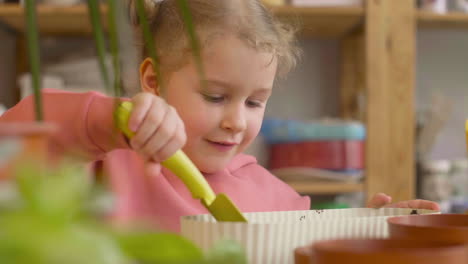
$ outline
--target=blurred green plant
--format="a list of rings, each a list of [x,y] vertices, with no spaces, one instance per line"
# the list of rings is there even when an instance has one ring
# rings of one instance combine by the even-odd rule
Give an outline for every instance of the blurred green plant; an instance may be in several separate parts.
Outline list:
[[[98,196],[92,194],[96,189],[82,168],[72,164],[67,164],[53,169],[32,163],[23,163],[16,173],[13,184],[9,185],[11,194],[9,199],[0,199],[0,263],[19,264],[61,264],[65,263],[78,264],[116,264],[139,263],[151,264],[162,263],[198,263],[205,264],[224,263],[241,264],[246,263],[242,249],[238,244],[227,241],[222,242],[205,256],[200,249],[180,235],[168,233],[158,233],[147,230],[123,230],[110,227],[106,224],[90,209]],[[0,192],[5,192],[5,183],[1,184]]]

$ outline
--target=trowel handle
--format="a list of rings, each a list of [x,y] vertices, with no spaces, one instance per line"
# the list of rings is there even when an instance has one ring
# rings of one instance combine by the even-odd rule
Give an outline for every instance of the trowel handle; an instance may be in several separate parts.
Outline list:
[[[176,153],[161,163],[165,167],[181,179],[190,191],[195,199],[203,199],[207,204],[211,204],[215,198],[215,194],[204,177],[189,158],[186,155],[182,150],[178,150]],[[128,124],[133,106],[131,102],[126,101],[121,103],[120,103],[114,113],[117,126],[128,138],[132,138],[135,134],[129,128]]]

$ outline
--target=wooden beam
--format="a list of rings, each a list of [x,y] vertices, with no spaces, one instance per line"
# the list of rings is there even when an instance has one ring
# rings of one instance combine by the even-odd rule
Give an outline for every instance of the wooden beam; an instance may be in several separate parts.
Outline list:
[[[309,36],[326,38],[341,37],[360,28],[363,24],[364,20],[364,9],[360,7],[298,7],[285,5],[287,6],[273,7],[269,9],[283,22],[297,26],[300,31],[302,36]]]
[[[299,193],[308,194],[333,194],[355,192],[360,192],[364,190],[364,187],[362,183],[351,183],[329,182],[325,182],[303,181],[284,181]]]
[[[88,9],[86,5],[82,4],[71,6],[58,6],[43,4],[39,4],[37,7],[37,18],[38,28],[41,34],[54,36],[58,35],[63,36],[91,36],[92,29],[88,14]],[[25,26],[24,9],[22,5],[14,4],[0,4],[0,21],[18,32],[23,33],[25,30]],[[107,7],[103,4],[101,7],[101,11],[105,16],[107,13]],[[103,17],[103,24],[107,26],[107,20]]]
[[[16,56],[16,65],[15,70],[16,68],[15,79],[15,89],[14,93],[16,102],[15,103],[20,101],[22,95],[21,92],[21,88],[18,81],[20,76],[25,73],[27,73],[30,71],[29,66],[29,60],[28,62],[29,55],[28,53],[26,39],[24,35],[17,34],[16,41],[16,48],[15,52]]]
[[[364,8],[360,7],[297,7],[286,5],[284,6],[271,6],[270,8],[275,15],[284,22],[298,26],[302,34],[306,36],[325,37],[340,37],[362,26],[364,19]],[[39,4],[37,8],[38,16],[38,26],[42,35],[56,35],[87,36],[91,35],[92,30],[88,15],[88,10],[85,4],[64,7],[43,4]],[[23,32],[25,27],[24,11],[21,5],[15,4],[2,4],[0,7],[0,21],[18,32]],[[107,23],[107,6],[103,4],[101,8],[104,27]]]
[[[425,11],[419,11],[417,16],[418,18],[418,25],[423,28],[427,28],[450,29],[464,29],[464,30],[468,29],[468,15],[465,13],[456,13],[438,14],[433,12]]]
[[[415,164],[414,153],[415,119],[414,114],[415,44],[416,16],[414,0],[400,0],[396,1],[376,0],[367,0],[366,5],[366,59],[367,109],[366,118],[368,133],[366,147],[367,156],[366,161],[366,189],[368,197],[378,192],[384,192],[393,197],[394,201],[412,199],[415,195]]]
[[[364,96],[365,90],[365,65],[364,61],[365,57],[364,48],[364,37],[362,32],[346,36],[341,42],[341,57],[340,102],[340,113],[342,118],[347,119],[362,120],[364,119],[363,112],[363,107],[360,99]]]
[[[16,71],[15,66],[15,52],[16,34],[8,28],[3,25],[0,25],[0,91],[0,104],[2,104],[8,108],[12,106],[17,102],[17,98],[13,86],[14,88],[17,81],[15,78]]]

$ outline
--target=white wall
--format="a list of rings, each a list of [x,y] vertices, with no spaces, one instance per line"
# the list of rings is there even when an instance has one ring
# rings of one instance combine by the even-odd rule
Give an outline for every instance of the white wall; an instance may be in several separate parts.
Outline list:
[[[302,57],[297,66],[285,79],[277,81],[267,107],[265,117],[274,117],[294,119],[316,119],[324,117],[336,117],[338,113],[339,66],[339,42],[334,40],[301,39],[300,44],[303,50]],[[257,157],[258,162],[267,167],[268,153],[266,145],[260,135],[256,139],[246,152]]]
[[[430,107],[430,96],[434,93],[439,93],[453,101],[453,109],[446,126],[442,130],[434,146],[431,156],[434,159],[450,159],[466,157],[465,137],[464,132],[465,120],[468,119],[468,30],[420,30],[418,34],[417,43],[418,56],[417,57],[417,105],[419,109]]]
[[[430,107],[431,95],[438,92],[453,101],[453,112],[438,137],[430,157],[434,159],[449,159],[462,158],[466,156],[464,129],[465,120],[468,119],[468,30],[420,30],[417,37],[416,96],[416,103],[418,110]],[[334,117],[338,115],[339,63],[339,47],[337,41],[308,39],[300,41],[304,51],[304,55],[297,68],[289,75],[287,79],[277,83],[266,111],[266,116],[275,116],[283,118],[290,118],[311,119],[325,116]],[[262,163],[267,158],[257,153],[262,149],[261,142],[256,142],[250,151],[259,156]]]
[[[300,42],[303,51],[303,55],[295,70],[290,73],[286,79],[277,81],[273,93],[266,110],[266,116],[274,116],[284,118],[290,118],[311,119],[326,116],[336,116],[338,113],[338,99],[337,95],[339,86],[339,43],[335,40],[326,40],[304,39]]]

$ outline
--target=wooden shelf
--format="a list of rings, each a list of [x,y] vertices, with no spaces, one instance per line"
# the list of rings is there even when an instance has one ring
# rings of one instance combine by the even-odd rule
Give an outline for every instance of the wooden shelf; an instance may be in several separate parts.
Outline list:
[[[339,37],[344,36],[360,27],[364,24],[364,8],[360,7],[304,7],[282,6],[280,7],[271,7],[272,12],[281,20],[284,22],[291,23],[299,28],[301,33],[305,36],[324,37]]]
[[[288,184],[299,193],[308,194],[333,194],[340,193],[357,192],[364,191],[364,183],[345,183],[323,182],[318,182],[310,181],[312,182],[304,181],[286,181],[287,185]]]
[[[456,29],[459,28],[464,29],[468,29],[468,14],[462,13],[456,13],[438,14],[430,12],[426,12],[420,11],[417,16],[418,20],[418,25],[423,28],[452,28]]]
[[[269,8],[283,21],[297,25],[303,34],[310,36],[329,37],[337,37],[345,35],[363,23],[364,17],[364,9],[356,7],[318,8],[302,8],[287,6]],[[41,34],[46,35],[88,35],[92,32],[86,5],[83,4],[69,7],[38,5],[38,22]],[[15,4],[0,4],[0,22],[18,32],[24,32],[24,24],[23,8]],[[104,18],[107,9],[103,6]]]
[[[38,5],[38,24],[41,34],[46,35],[77,36],[90,35],[92,32],[92,28],[89,19],[87,6],[83,4],[74,6],[67,7],[44,5]],[[24,32],[25,25],[24,12],[23,7],[16,4],[0,4],[0,22],[17,32]],[[106,12],[106,8],[102,6],[102,11]]]

